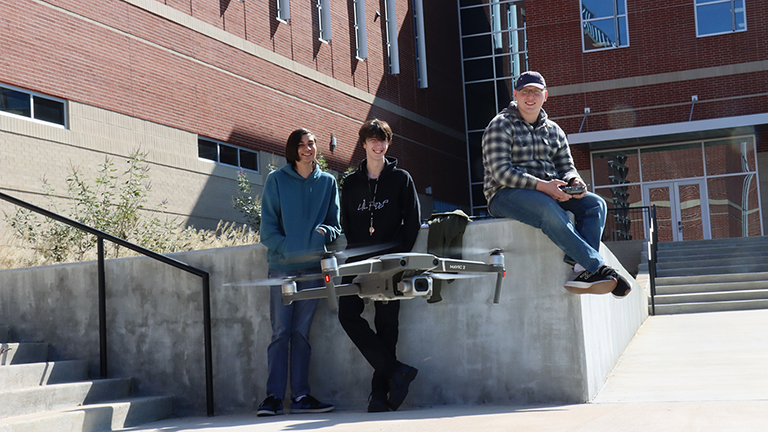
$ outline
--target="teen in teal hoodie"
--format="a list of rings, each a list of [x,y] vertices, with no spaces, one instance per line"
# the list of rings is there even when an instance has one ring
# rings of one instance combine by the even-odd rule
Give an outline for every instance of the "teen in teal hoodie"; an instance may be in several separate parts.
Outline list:
[[[267,259],[270,269],[290,271],[317,267],[326,250],[325,245],[334,241],[340,234],[338,189],[335,178],[331,175],[322,171],[316,165],[307,178],[302,177],[290,164],[269,174],[266,181],[262,200],[261,241],[268,249]]]
[[[268,249],[269,278],[320,274],[320,260],[326,249],[325,245],[336,239],[340,233],[338,190],[335,177],[318,169],[315,136],[307,129],[298,129],[291,134],[286,145],[286,166],[269,174],[265,183],[262,199],[261,241]],[[289,305],[283,305],[281,286],[270,286],[270,317],[273,333],[267,352],[268,362],[267,397],[258,408],[257,416],[283,414],[282,400],[286,393],[288,376],[290,370],[291,413],[316,413],[334,410],[333,405],[319,401],[310,395],[309,382],[309,368],[311,349],[309,342],[309,331],[318,303],[317,299],[296,301]],[[323,286],[322,276],[311,280],[297,280],[297,290]]]

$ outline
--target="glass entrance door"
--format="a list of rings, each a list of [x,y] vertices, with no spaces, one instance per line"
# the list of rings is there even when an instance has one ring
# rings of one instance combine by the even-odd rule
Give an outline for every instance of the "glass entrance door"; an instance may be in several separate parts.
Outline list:
[[[661,182],[646,184],[643,187],[644,201],[657,207],[658,241],[676,241],[706,239],[711,238],[709,222],[709,212],[705,192],[705,184],[703,179],[666,182]]]

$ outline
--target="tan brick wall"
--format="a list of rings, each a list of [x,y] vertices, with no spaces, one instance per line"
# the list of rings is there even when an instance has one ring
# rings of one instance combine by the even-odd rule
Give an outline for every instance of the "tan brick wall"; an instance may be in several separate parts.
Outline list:
[[[113,160],[120,174],[124,169],[126,158],[133,152],[140,149],[148,151],[149,172],[152,185],[149,204],[152,208],[164,199],[168,200],[168,213],[201,228],[214,228],[220,219],[242,222],[240,214],[233,209],[232,201],[237,192],[237,168],[200,160],[197,156],[197,135],[191,133],[86,105],[69,102],[69,130],[0,114],[0,190],[11,195],[46,208],[48,201],[42,194],[41,178],[46,178],[60,196],[66,195],[66,178],[74,166],[90,181],[96,178],[98,167],[108,157]],[[267,153],[261,153],[262,172],[266,172],[265,164],[272,159],[280,166],[284,160],[281,156],[273,157]],[[249,177],[258,193],[264,178],[261,174],[250,172]],[[13,211],[4,203],[0,210]]]

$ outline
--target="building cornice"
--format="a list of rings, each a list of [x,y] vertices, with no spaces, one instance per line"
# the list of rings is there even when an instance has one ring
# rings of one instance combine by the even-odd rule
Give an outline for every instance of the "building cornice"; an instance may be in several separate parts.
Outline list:
[[[620,145],[647,143],[657,141],[661,138],[666,139],[678,140],[718,135],[719,130],[725,133],[740,129],[749,129],[759,125],[768,125],[768,112],[742,116],[730,117],[638,127],[600,131],[568,134],[568,140],[571,145],[588,144],[604,147],[612,147]]]
[[[695,80],[758,72],[765,72],[768,68],[768,60],[734,64],[681,71],[646,75],[609,80],[595,81],[586,83],[549,87],[547,88],[550,97],[629,88]]]

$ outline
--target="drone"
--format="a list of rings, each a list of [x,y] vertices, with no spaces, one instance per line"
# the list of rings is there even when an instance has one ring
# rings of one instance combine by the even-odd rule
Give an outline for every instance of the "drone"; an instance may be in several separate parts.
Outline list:
[[[322,278],[325,286],[298,290],[296,282],[299,278],[291,277],[225,284],[232,286],[260,286],[281,285],[283,304],[288,305],[295,301],[327,297],[330,310],[336,311],[338,307],[337,296],[357,295],[362,298],[377,301],[405,300],[419,297],[428,298],[432,296],[433,280],[449,280],[479,277],[486,273],[496,274],[495,292],[493,302],[498,304],[503,280],[506,275],[504,264],[504,256],[500,249],[491,250],[489,263],[448,258],[442,258],[426,253],[391,253],[347,264],[339,264],[336,253],[328,252],[320,262],[321,274],[310,277],[302,276],[301,280]],[[350,276],[355,276],[350,283],[342,283]]]

